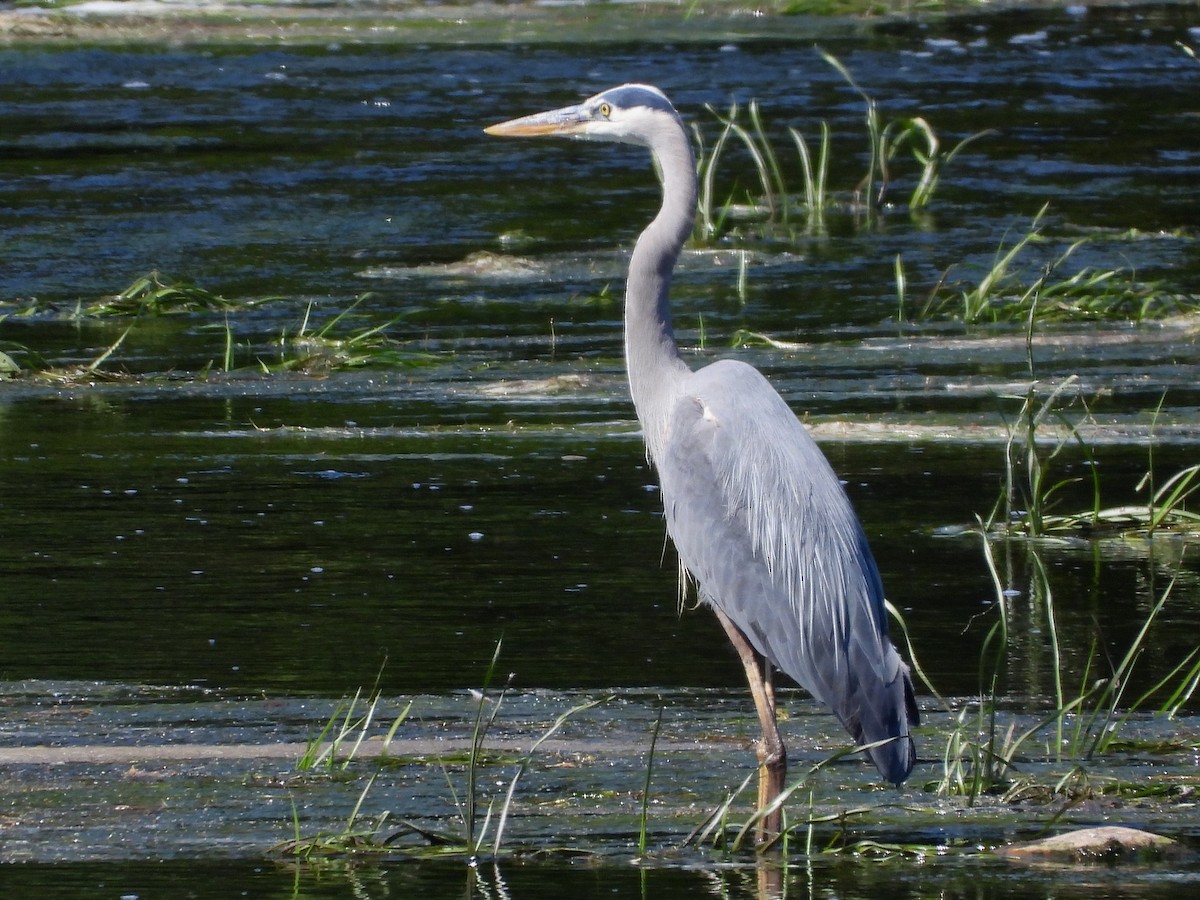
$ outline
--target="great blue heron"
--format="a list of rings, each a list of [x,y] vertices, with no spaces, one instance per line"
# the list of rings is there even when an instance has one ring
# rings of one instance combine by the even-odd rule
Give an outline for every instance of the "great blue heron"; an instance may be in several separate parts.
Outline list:
[[[625,311],[625,352],[629,384],[649,456],[659,474],[668,532],[703,601],[712,607],[743,662],[764,734],[758,746],[760,810],[776,806],[760,823],[760,841],[778,833],[781,819],[775,800],[783,789],[787,755],[778,730],[771,667],[781,669],[831,709],[889,782],[899,784],[909,775],[916,755],[909,728],[919,720],[908,669],[890,642],[881,581],[864,533],[836,475],[810,435],[761,373],[739,360],[720,360],[693,372],[683,359],[673,336],[668,297],[673,268],[694,224],[698,180],[688,131],[668,98],[655,87],[632,84],[611,89],[573,106],[514,119],[486,128],[488,134],[518,137],[546,135],[637,144],[649,148],[662,175],[662,208],[637,241],[629,265]]]

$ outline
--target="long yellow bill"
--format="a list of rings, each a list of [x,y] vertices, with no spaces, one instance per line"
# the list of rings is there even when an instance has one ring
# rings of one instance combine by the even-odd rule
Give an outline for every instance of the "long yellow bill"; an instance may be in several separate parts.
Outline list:
[[[517,137],[550,136],[575,136],[581,134],[588,120],[581,104],[554,110],[530,115],[495,124],[484,129],[485,133],[496,136]]]

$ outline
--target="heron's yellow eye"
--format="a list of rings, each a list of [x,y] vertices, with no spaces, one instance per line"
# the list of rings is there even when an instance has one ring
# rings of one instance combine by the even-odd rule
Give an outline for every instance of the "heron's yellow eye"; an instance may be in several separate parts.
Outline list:
[[[611,117],[612,109],[610,104],[606,102],[599,104],[598,111],[599,115],[606,119]]]

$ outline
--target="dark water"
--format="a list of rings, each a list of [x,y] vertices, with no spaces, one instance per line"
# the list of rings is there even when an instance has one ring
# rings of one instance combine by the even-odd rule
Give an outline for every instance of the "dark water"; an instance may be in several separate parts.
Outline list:
[[[56,867],[53,874],[65,895],[86,900],[126,896],[149,900],[177,897],[183,887],[198,900],[230,896],[227,885],[241,885],[245,896],[268,898],[376,898],[400,896],[554,898],[568,896],[584,898],[656,896],[734,898],[761,898],[754,869],[730,868],[704,871],[679,867],[651,868],[538,863],[472,870],[445,864],[413,863],[318,874],[255,862],[217,862],[187,864],[161,863],[123,866],[116,876],[110,867],[80,864]],[[1044,896],[1043,880],[1030,872],[977,863],[933,862],[923,866],[816,861],[813,865],[787,873],[782,882],[787,896],[834,896],[854,899],[884,896],[902,898],[941,897]],[[1082,872],[1073,868],[1070,878],[1060,878],[1052,896],[1072,898],[1101,896],[1179,897],[1191,881],[1158,877],[1147,871],[1119,876],[1105,868]],[[6,887],[15,893],[42,888],[46,867],[24,866],[5,871]]]
[[[391,694],[444,692],[478,685],[499,639],[519,688],[740,687],[741,671],[707,614],[679,614],[657,497],[623,383],[619,321],[620,257],[658,202],[646,161],[636,150],[484,140],[482,126],[633,79],[659,83],[712,140],[717,126],[702,108],[758,99],[771,127],[833,128],[832,185],[846,191],[862,173],[866,146],[861,98],[800,37],[724,45],[252,48],[0,49],[0,350],[61,367],[92,360],[122,334],[129,321],[76,320],[69,313],[156,268],[229,297],[287,298],[233,314],[195,314],[140,321],[105,368],[156,377],[121,383],[0,382],[0,677],[193,686],[232,695],[342,695],[376,679]],[[991,510],[1002,478],[1002,413],[1013,416],[1029,369],[1019,331],[898,328],[892,265],[902,253],[912,293],[924,293],[952,263],[984,264],[1047,203],[1052,248],[1094,231],[1110,235],[1072,257],[1078,265],[1123,266],[1184,296],[1200,292],[1195,189],[1200,175],[1200,68],[1173,43],[1196,41],[1189,7],[970,17],[932,27],[896,23],[827,44],[889,117],[923,114],[946,143],[992,128],[947,168],[928,219],[913,223],[899,206],[869,229],[835,217],[829,237],[759,248],[743,303],[733,262],[691,264],[677,281],[676,324],[697,362],[722,353],[739,327],[808,343],[794,351],[740,351],[771,375],[797,412],[830,429],[821,439],[863,518],[893,603],[903,611],[926,672],[945,695],[971,694],[994,591],[977,539],[942,534]],[[1160,401],[1153,461],[1165,473],[1195,462],[1199,402],[1194,331],[1114,325],[1060,327],[1036,358],[1047,384],[1076,372],[1104,437],[1096,449],[1107,504],[1130,502],[1149,458],[1147,434]],[[1118,658],[1171,578],[1178,580],[1136,679],[1145,688],[1196,646],[1200,601],[1196,556],[1177,547],[1079,543],[1045,550],[1068,678],[1082,680],[1094,645]],[[278,361],[278,335],[297,331],[308,304],[323,321],[369,290],[352,323],[386,322],[413,365],[321,375],[260,374],[257,361]],[[1019,706],[1050,692],[1048,637],[1023,547],[999,559],[1017,623],[1006,688]],[[534,870],[534,880],[581,891],[719,892],[745,875],[562,866]],[[238,863],[222,870],[260,895],[325,896],[312,874]],[[541,260],[542,276],[463,276],[437,267],[486,249]],[[845,896],[873,896],[896,872],[825,864],[816,874],[796,873],[795,892],[829,880]],[[427,865],[371,872],[364,895],[421,890]],[[106,869],[59,869],[71,896],[114,896]],[[979,884],[951,867],[952,896],[1020,893],[1020,875]],[[152,897],[171,867],[132,871],[116,893]],[[837,436],[845,421],[876,425],[883,440]],[[239,370],[218,375],[227,323]],[[0,872],[15,897],[37,867]],[[924,896],[923,872],[905,869],[905,891]],[[1060,478],[1089,471],[1077,454],[1061,463]],[[914,172],[897,163],[897,201]],[[582,380],[551,390],[535,382],[566,376]]]

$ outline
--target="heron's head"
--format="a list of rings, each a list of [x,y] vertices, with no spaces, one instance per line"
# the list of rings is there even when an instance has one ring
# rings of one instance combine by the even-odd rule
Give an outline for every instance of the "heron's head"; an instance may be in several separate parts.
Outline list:
[[[607,90],[575,105],[506,121],[486,128],[485,132],[492,135],[518,137],[557,136],[588,140],[612,141],[650,146],[665,129],[681,128],[677,112],[662,91],[652,85],[628,84]]]

